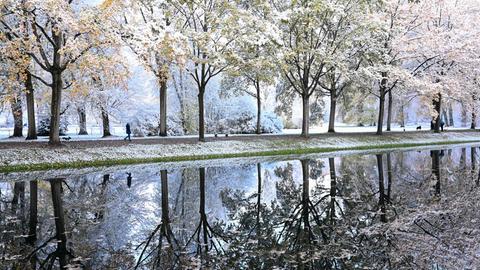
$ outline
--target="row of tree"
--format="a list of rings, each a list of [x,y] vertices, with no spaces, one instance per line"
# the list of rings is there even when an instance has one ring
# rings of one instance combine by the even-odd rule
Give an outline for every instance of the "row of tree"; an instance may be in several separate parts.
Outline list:
[[[108,89],[125,88],[129,76],[128,65],[121,52],[126,46],[155,77],[158,85],[160,110],[159,135],[167,136],[167,88],[173,72],[187,73],[195,86],[198,99],[198,134],[201,141],[205,138],[205,95],[214,78],[221,77],[223,88],[234,94],[248,94],[257,100],[257,133],[261,132],[262,93],[275,89],[278,100],[287,105],[297,98],[302,100],[302,136],[309,137],[312,100],[330,97],[329,132],[336,132],[334,126],[338,103],[347,93],[362,97],[373,96],[378,100],[377,134],[382,134],[385,113],[387,118],[387,131],[391,125],[393,97],[397,97],[402,106],[417,98],[431,111],[433,130],[439,131],[442,106],[446,99],[460,101],[469,105],[474,129],[478,84],[478,49],[479,31],[476,26],[480,12],[478,0],[451,1],[365,0],[301,0],[279,1],[206,0],[198,1],[174,0],[106,0],[98,5],[91,5],[86,1],[62,0],[0,0],[0,74],[2,97],[10,102],[16,122],[22,120],[20,97],[26,94],[29,132],[27,138],[36,139],[34,82],[50,89],[50,143],[59,144],[60,118],[64,91],[74,95],[80,101],[91,95],[101,93],[100,105],[109,97]]]

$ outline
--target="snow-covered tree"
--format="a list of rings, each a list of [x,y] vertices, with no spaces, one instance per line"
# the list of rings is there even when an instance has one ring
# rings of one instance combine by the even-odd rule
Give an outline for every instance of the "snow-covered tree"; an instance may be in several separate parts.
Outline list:
[[[321,0],[307,1],[303,0],[301,1],[278,1],[274,3],[277,13],[275,18],[275,22],[280,29],[281,40],[279,56],[280,66],[283,76],[289,83],[289,87],[283,88],[288,92],[293,92],[299,95],[302,100],[303,115],[302,128],[302,136],[308,137],[309,133],[310,117],[310,104],[312,95],[319,94],[320,83],[322,78],[333,67],[328,65],[332,61],[334,56],[330,52],[326,50],[326,44],[332,32],[329,25],[332,17],[341,15],[341,11],[335,3],[330,1]]]
[[[242,15],[238,10],[236,3],[230,0],[214,0],[196,1],[174,0],[166,0],[166,4],[172,6],[176,11],[176,16],[171,18],[173,26],[187,38],[189,50],[187,54],[187,58],[186,67],[187,71],[197,86],[198,94],[198,126],[199,140],[204,142],[205,132],[205,94],[208,86],[212,79],[224,71],[231,67],[231,59],[236,58],[234,42],[243,34],[243,29],[238,25],[239,19]]]
[[[369,6],[366,1],[359,0],[351,1],[334,1],[335,5],[334,11],[329,14],[327,18],[326,28],[329,33],[323,46],[325,51],[329,56],[326,67],[328,71],[320,84],[326,95],[330,97],[330,102],[328,132],[335,132],[335,122],[337,103],[340,99],[345,91],[349,88],[352,83],[353,78],[363,61],[363,54],[366,49],[368,42],[362,39],[369,38],[368,31],[370,32],[368,16],[370,11]]]
[[[257,107],[256,134],[261,134],[261,129],[262,101],[264,94],[265,88],[274,84],[279,71],[275,59],[275,53],[277,52],[278,34],[278,29],[269,19],[272,15],[272,11],[267,1],[257,1],[252,3],[248,2],[244,3],[240,3],[239,9],[242,9],[243,14],[242,19],[238,21],[239,25],[242,29],[247,30],[245,34],[241,36],[235,41],[237,57],[232,60],[232,68],[222,79],[222,86],[224,94],[228,95],[232,94],[237,95],[245,94],[256,99]]]
[[[144,66],[154,75],[159,86],[160,107],[159,136],[167,136],[167,96],[168,82],[171,76],[171,70],[173,65],[182,66],[185,60],[185,55],[187,50],[186,46],[187,42],[182,34],[173,27],[171,20],[180,14],[163,0],[149,1],[144,1],[132,0],[130,1],[110,1],[103,5],[118,5],[117,7],[113,6],[117,11],[117,22],[121,27],[121,35],[126,44],[135,54]]]

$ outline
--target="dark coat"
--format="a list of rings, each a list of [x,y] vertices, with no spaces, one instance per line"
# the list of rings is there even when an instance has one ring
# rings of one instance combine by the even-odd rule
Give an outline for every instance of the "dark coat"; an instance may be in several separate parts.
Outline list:
[[[131,134],[130,124],[128,122],[126,125],[126,132],[127,134]]]

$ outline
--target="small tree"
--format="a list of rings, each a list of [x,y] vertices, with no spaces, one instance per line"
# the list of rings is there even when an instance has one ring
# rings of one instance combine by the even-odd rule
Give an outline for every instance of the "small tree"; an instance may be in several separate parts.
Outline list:
[[[302,137],[309,137],[310,113],[310,103],[312,95],[319,90],[319,84],[323,76],[327,73],[328,69],[327,63],[329,58],[324,49],[325,43],[331,33],[328,29],[328,18],[335,10],[335,6],[327,1],[320,0],[308,1],[303,0],[301,1],[291,1],[274,3],[278,13],[276,24],[279,26],[281,34],[281,40],[279,56],[281,65],[280,65],[283,77],[288,81],[291,87],[283,88],[287,91],[293,91],[301,97],[303,113],[302,116]]]
[[[183,65],[184,59],[187,48],[185,48],[186,42],[183,36],[172,27],[170,17],[181,16],[173,8],[161,0],[147,1],[132,0],[115,3],[118,16],[117,23],[122,26],[120,34],[123,40],[127,45],[135,54],[148,71],[153,73],[159,86],[160,109],[159,136],[167,136],[167,94],[168,84],[171,74],[172,65]],[[108,5],[114,5],[113,0]]]
[[[256,133],[261,134],[262,97],[264,88],[274,84],[278,69],[274,60],[277,47],[276,32],[276,26],[267,20],[271,15],[271,11],[265,1],[259,1],[248,5],[240,6],[243,10],[243,23],[242,27],[247,31],[245,35],[239,37],[240,40],[235,41],[236,46],[235,50],[238,57],[232,60],[232,69],[222,79],[222,88],[227,96],[231,92],[238,95],[245,94],[255,98],[257,107]]]
[[[187,56],[186,69],[189,74],[195,83],[198,91],[198,126],[199,140],[204,142],[205,136],[205,93],[210,82],[218,75],[231,67],[231,59],[237,57],[235,53],[235,41],[239,39],[245,32],[238,23],[242,14],[239,13],[238,6],[233,1],[227,0],[211,0],[199,1],[167,0],[166,4],[173,7],[177,12],[177,16],[171,18],[173,26],[188,38],[189,42],[189,50]]]

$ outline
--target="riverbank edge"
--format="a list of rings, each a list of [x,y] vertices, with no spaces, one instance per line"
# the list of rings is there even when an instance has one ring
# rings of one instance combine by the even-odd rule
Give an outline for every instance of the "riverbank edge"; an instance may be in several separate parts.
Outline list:
[[[92,167],[99,167],[121,165],[128,165],[154,163],[205,160],[223,159],[232,158],[261,157],[291,155],[299,155],[321,153],[332,153],[345,151],[379,150],[409,148],[413,147],[449,145],[471,143],[480,143],[480,137],[479,139],[434,141],[430,142],[426,141],[409,143],[401,141],[396,143],[365,144],[359,141],[359,145],[341,146],[314,147],[296,148],[283,148],[279,145],[279,149],[263,151],[250,151],[231,153],[205,154],[203,155],[185,155],[139,158],[120,158],[96,160],[84,161],[73,161],[63,162],[43,163],[22,164],[14,165],[4,165],[0,166],[0,173],[26,172],[65,169],[76,169]]]

